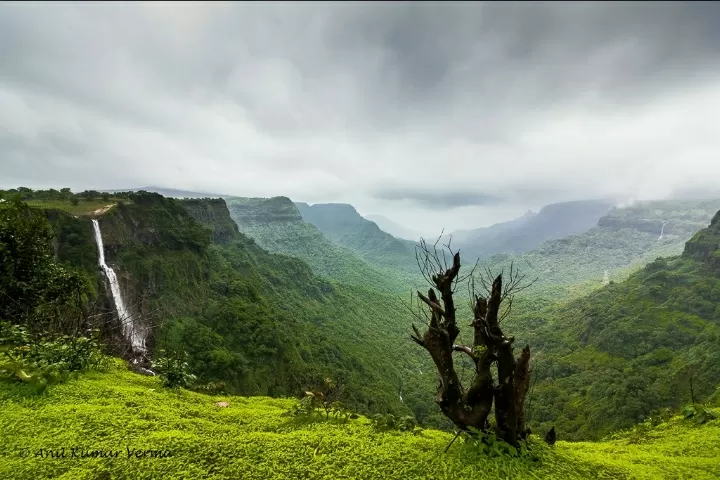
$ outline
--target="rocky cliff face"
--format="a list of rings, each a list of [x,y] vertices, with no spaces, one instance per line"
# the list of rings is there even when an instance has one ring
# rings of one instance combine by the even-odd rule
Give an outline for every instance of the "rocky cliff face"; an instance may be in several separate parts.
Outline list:
[[[362,217],[352,205],[336,203],[310,205],[298,202],[296,205],[305,221],[315,226],[323,235],[339,245],[349,249],[369,263],[382,267],[389,267],[398,268],[414,275],[418,270],[415,255],[415,242],[396,238],[380,229],[377,224]]]
[[[228,199],[228,205],[232,219],[236,222],[242,232],[244,228],[251,228],[259,226],[278,225],[292,223],[302,223],[303,219],[298,209],[295,205],[289,198],[280,196],[271,198],[245,198],[235,197]]]
[[[344,229],[355,227],[370,222],[364,219],[356,210],[352,205],[338,203],[316,204],[311,206],[306,203],[296,202],[295,204],[299,210],[304,220],[314,225],[324,233],[329,230],[333,232]]]
[[[380,270],[342,242],[332,240],[311,223],[305,220],[295,204],[288,197],[262,198],[246,198],[235,197],[226,199],[231,217],[237,223],[241,233],[253,239],[260,247],[273,253],[277,253],[301,259],[309,265],[315,274],[349,285],[363,285],[372,284],[382,290],[396,291],[401,284],[398,280],[402,272]],[[358,216],[363,222],[379,233],[397,242],[401,242],[380,231],[376,225]],[[370,237],[353,237],[366,246],[372,245]],[[386,262],[380,264],[387,266]]]
[[[233,197],[226,200],[232,220],[236,223],[241,233],[253,239],[259,246],[273,253],[281,253],[303,259],[313,264],[309,256],[311,251],[322,251],[328,242],[318,229],[309,223],[304,221],[296,205],[288,197],[260,198]]]
[[[211,237],[214,243],[226,244],[240,235],[237,224],[232,219],[225,200],[221,199],[215,199],[206,198],[202,199],[193,199],[179,200],[179,204],[198,222],[211,229]]]
[[[686,243],[683,255],[690,257],[708,264],[713,268],[720,270],[720,211],[718,211],[713,218],[709,226],[699,231]]]
[[[222,239],[229,235],[226,228],[211,229],[198,222],[178,200],[166,198],[154,193],[142,192],[131,195],[128,204],[120,203],[105,211],[86,217],[76,217],[60,211],[47,210],[46,214],[57,235],[55,249],[58,259],[81,267],[96,276],[102,299],[96,306],[99,312],[115,311],[106,279],[98,266],[98,250],[94,236],[91,217],[99,221],[107,264],[115,271],[125,304],[136,318],[142,318],[149,324],[156,322],[155,314],[159,309],[165,316],[176,312],[190,312],[194,307],[191,292],[207,278],[209,270],[206,253],[213,234]],[[224,203],[213,205],[197,204],[194,214],[206,218],[211,226],[223,224],[222,218],[230,219]],[[111,338],[109,344],[123,345],[123,341],[118,324],[105,329],[104,334]],[[149,342],[152,347],[152,337]]]
[[[664,235],[675,235],[687,237],[706,226],[714,214],[720,207],[720,200],[706,200],[702,201],[682,200],[670,200],[666,201],[658,201],[642,202],[623,208],[615,208],[599,220],[598,226],[616,229],[631,228],[643,232],[658,234],[662,231]]]

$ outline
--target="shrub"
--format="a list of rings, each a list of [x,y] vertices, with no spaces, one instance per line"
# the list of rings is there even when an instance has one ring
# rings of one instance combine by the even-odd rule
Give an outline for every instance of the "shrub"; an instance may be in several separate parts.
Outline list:
[[[316,390],[305,391],[305,395],[288,413],[295,416],[312,416],[316,414],[322,419],[329,420],[331,416],[346,423],[349,419],[357,419],[358,415],[349,411],[340,399],[343,397],[344,390],[343,385],[336,382],[329,378],[325,378],[322,387]]]
[[[164,350],[160,350],[158,359],[154,360],[152,365],[158,372],[162,380],[165,387],[172,388],[190,388],[196,382],[196,376],[190,373],[187,359],[188,357],[185,351],[174,351],[168,352]]]
[[[86,336],[82,335],[76,336],[61,335],[34,337],[25,327],[5,322],[0,322],[0,374],[35,386],[39,394],[52,384],[63,382],[70,378],[71,374],[92,369],[102,370],[106,368],[108,359],[101,352],[98,329],[88,331]]]
[[[412,432],[414,434],[419,434],[422,430],[418,425],[416,419],[411,416],[396,417],[391,414],[376,414],[371,417],[372,427],[377,431],[385,431],[392,430]]]
[[[703,405],[688,405],[683,408],[681,413],[684,419],[688,420],[693,419],[696,423],[701,424],[706,423],[717,418],[715,413],[708,407]]]

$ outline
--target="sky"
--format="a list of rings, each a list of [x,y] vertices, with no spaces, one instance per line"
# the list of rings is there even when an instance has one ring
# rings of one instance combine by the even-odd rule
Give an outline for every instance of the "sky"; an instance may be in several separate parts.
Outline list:
[[[720,3],[711,2],[514,2],[317,2],[157,3],[147,2],[0,2],[0,187],[96,189],[132,188],[146,185],[254,197],[286,196],[305,203],[351,202],[361,214],[380,214],[425,234],[486,226],[553,202],[603,197],[622,201],[664,198],[689,190],[720,191]]]

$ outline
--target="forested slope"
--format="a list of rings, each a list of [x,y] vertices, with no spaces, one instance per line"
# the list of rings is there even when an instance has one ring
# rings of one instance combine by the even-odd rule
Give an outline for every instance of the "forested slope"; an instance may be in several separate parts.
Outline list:
[[[315,204],[311,206],[297,201],[296,205],[305,221],[313,225],[326,237],[336,243],[349,249],[366,261],[371,264],[385,268],[391,267],[413,275],[418,274],[418,268],[415,256],[415,247],[418,241],[410,241],[397,238],[388,233],[381,230],[375,223],[360,216],[353,206],[346,204]]]
[[[252,238],[262,247],[270,251],[302,259],[319,275],[350,285],[368,287],[379,291],[406,294],[413,285],[418,283],[417,274],[406,269],[392,268],[399,260],[388,260],[388,265],[383,265],[384,260],[369,262],[348,247],[333,242],[314,225],[304,220],[296,205],[287,197],[263,198],[242,198],[235,197],[226,199],[231,216],[238,225],[240,231]]]
[[[534,346],[537,353],[536,374],[538,378],[530,413],[531,420],[542,425],[556,424],[567,438],[590,438],[603,436],[619,428],[625,428],[650,416],[655,409],[667,407],[676,408],[687,402],[711,400],[720,383],[720,221],[719,211],[708,227],[700,231],[689,240],[680,256],[655,260],[620,283],[613,282],[590,295],[550,309],[539,315],[527,315],[516,320],[518,327]]]
[[[94,216],[99,220],[107,261],[117,274],[126,304],[153,329],[149,342],[153,355],[161,349],[186,351],[191,371],[203,382],[223,382],[227,391],[249,395],[296,395],[330,377],[346,384],[349,404],[359,411],[410,413],[397,394],[403,373],[421,361],[413,350],[396,347],[410,322],[397,297],[356,285],[342,285],[317,276],[305,262],[295,258],[270,253],[258,246],[255,241],[235,230],[222,200],[177,200],[146,192],[125,193],[121,200]],[[97,281],[101,310],[112,311],[103,276],[97,264],[97,251],[89,218],[83,214],[75,216],[56,208],[37,212],[49,218],[55,232],[55,251],[59,260],[82,268]],[[74,207],[66,200],[35,199],[38,208],[44,205]],[[118,325],[107,325],[109,335],[116,345]]]

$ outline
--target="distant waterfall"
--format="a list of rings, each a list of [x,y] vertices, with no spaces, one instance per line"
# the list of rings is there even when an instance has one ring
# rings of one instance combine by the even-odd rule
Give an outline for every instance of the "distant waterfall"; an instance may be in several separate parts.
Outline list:
[[[667,223],[668,222],[664,222],[661,229],[660,235],[658,239],[658,241],[662,239],[663,238],[664,228]]]
[[[129,309],[127,309],[123,300],[119,284],[114,270],[105,263],[105,258],[102,237],[99,223],[96,219],[92,219],[95,237],[98,248],[99,256],[99,264],[108,280],[110,284],[112,295],[125,338],[130,341],[132,348],[135,353],[143,354],[146,352],[145,341],[145,337],[143,329],[137,325]]]
[[[603,285],[608,285],[610,281],[609,276],[609,271],[607,270],[605,270],[603,277]]]

